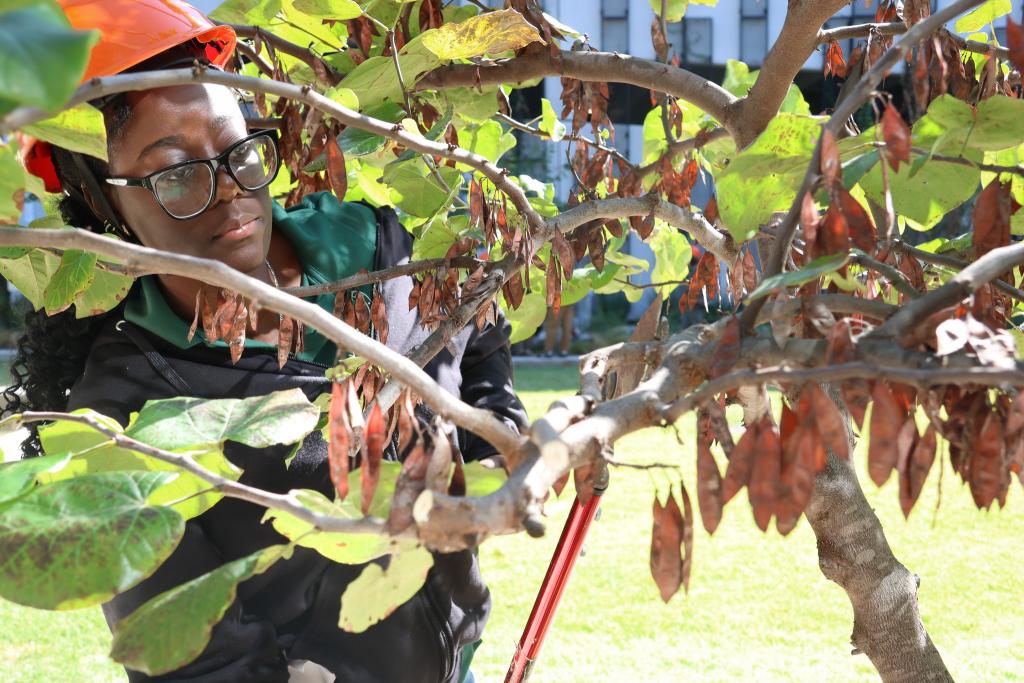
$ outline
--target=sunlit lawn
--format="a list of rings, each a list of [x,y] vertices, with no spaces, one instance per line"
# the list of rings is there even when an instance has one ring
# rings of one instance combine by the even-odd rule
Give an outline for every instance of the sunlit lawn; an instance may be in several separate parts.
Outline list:
[[[697,526],[691,592],[663,605],[651,579],[648,565],[650,510],[655,477],[664,483],[666,475],[634,470],[614,470],[600,520],[595,525],[530,681],[601,681],[877,681],[865,656],[850,656],[851,611],[844,592],[819,574],[813,535],[804,521],[788,538],[757,531],[743,493],[729,505],[713,539]],[[974,511],[968,492],[946,470],[941,506],[936,514],[937,467],[909,521],[903,521],[893,480],[879,491],[869,482],[866,488],[896,555],[921,578],[920,603],[926,623],[956,681],[1024,681],[1024,592],[1020,574],[1024,553],[1024,491],[1015,483],[1006,509],[989,513]],[[98,610],[58,614],[27,610],[0,601],[0,681],[124,681],[121,671],[104,660],[110,637]],[[570,504],[568,492],[548,505],[549,533],[538,541],[522,535],[489,541],[481,551],[482,567],[495,597],[494,611],[473,667],[479,681],[502,681]],[[620,460],[639,462],[685,456],[684,479],[694,493],[692,418],[681,424],[682,447],[672,431],[651,430],[623,440],[616,451]],[[554,398],[575,391],[576,373],[572,367],[520,368],[516,382],[532,416],[539,415]]]

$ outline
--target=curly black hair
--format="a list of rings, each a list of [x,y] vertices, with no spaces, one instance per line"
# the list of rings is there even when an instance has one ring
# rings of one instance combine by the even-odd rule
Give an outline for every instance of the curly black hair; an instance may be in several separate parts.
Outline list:
[[[17,352],[10,368],[12,384],[3,390],[4,415],[28,411],[64,411],[67,407],[69,390],[83,373],[86,359],[93,341],[104,323],[113,312],[77,319],[73,304],[69,309],[51,316],[43,310],[29,310],[25,315],[23,333],[17,343]],[[110,231],[110,220],[104,220],[93,211],[82,190],[90,185],[85,175],[92,173],[94,178],[107,177],[107,165],[98,159],[52,146],[52,157],[65,194],[57,206],[65,224],[100,233]],[[116,136],[130,116],[130,108],[124,98],[105,105],[108,139]],[[36,423],[27,425],[29,435],[20,445],[24,457],[38,456],[42,451]]]

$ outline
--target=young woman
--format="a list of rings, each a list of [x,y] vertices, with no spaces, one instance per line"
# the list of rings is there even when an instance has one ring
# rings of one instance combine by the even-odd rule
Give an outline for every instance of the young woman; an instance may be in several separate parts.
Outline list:
[[[337,201],[331,194],[314,194],[286,210],[271,200],[268,188],[280,165],[274,135],[249,131],[233,93],[224,87],[197,84],[129,93],[100,103],[107,127],[109,163],[40,144],[33,146],[26,165],[65,195],[59,207],[68,225],[116,234],[146,246],[221,261],[253,277],[280,286],[320,283],[397,264],[411,256],[411,239],[391,210]],[[425,587],[387,619],[358,635],[338,629],[340,595],[363,567],[335,564],[309,549],[298,548],[293,558],[246,582],[200,658],[180,670],[154,679],[129,670],[129,680],[191,681],[208,683],[334,680],[341,682],[454,682],[466,679],[468,661],[490,611],[490,597],[472,553],[438,554]],[[76,320],[73,310],[53,316],[30,312],[13,367],[12,411],[91,408],[124,422],[148,400],[184,395],[208,398],[240,398],[298,386],[311,398],[330,390],[323,370],[335,361],[337,348],[319,333],[308,331],[303,349],[279,369],[276,355],[278,314],[262,310],[239,361],[233,364],[226,343],[186,338],[200,282],[161,274],[139,279],[123,303],[108,314]],[[66,0],[61,2],[76,28],[98,28],[104,33],[85,77],[189,63],[198,58],[220,67],[231,55],[235,39],[229,28],[215,26],[190,6],[175,0]],[[159,593],[283,538],[261,522],[262,508],[236,499],[226,499],[188,523],[184,538],[170,559],[151,577],[103,606],[111,625]],[[526,418],[513,391],[507,333],[503,325],[466,329],[426,367],[442,386],[472,404],[492,410],[515,426]],[[286,467],[288,447],[253,449],[228,442],[225,455],[244,470],[242,482],[276,492],[309,487],[333,497],[323,439],[314,431]],[[406,304],[412,281],[405,277],[385,283],[390,346],[403,354],[428,335]],[[467,461],[490,456],[494,450],[472,434],[460,434],[460,446]],[[36,432],[24,443],[25,455],[39,454]],[[316,297],[318,304],[332,311],[334,295]]]

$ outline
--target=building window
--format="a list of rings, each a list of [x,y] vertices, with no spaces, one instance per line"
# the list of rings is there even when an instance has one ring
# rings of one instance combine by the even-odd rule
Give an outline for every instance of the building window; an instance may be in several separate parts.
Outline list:
[[[602,25],[601,50],[607,52],[617,52],[625,54],[629,52],[628,0],[602,0]]]
[[[680,22],[667,25],[668,33],[667,39],[671,44],[671,49],[679,56],[682,64],[703,64],[712,62],[712,18],[685,18]]]
[[[767,0],[741,0],[740,9],[740,59],[749,65],[758,66],[762,63],[767,52],[768,44]]]

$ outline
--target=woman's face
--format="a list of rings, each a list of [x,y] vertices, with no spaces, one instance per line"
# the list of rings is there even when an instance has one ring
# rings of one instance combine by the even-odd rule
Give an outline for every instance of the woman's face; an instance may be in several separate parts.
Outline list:
[[[109,139],[109,167],[111,177],[143,177],[177,162],[215,157],[249,133],[233,92],[223,86],[196,84],[129,93],[128,97],[131,113],[127,123]],[[166,214],[151,191],[140,187],[111,187],[112,203],[130,229],[145,246],[194,256],[219,260],[242,272],[251,273],[263,268],[271,236],[271,204],[269,188],[253,191],[243,190],[222,168],[218,172],[214,200],[206,211],[191,219],[177,220]]]

